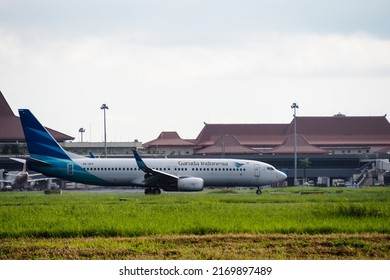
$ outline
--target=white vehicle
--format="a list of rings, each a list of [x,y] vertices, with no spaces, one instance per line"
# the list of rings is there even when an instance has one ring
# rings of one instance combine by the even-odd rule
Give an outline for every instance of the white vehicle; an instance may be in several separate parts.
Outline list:
[[[333,180],[333,186],[338,187],[345,187],[346,185],[345,181],[341,179],[337,179]]]
[[[303,184],[306,186],[314,186],[314,184],[315,186],[314,181],[310,180],[307,181]]]
[[[178,159],[142,159],[134,149],[134,158],[125,159],[91,158],[82,156],[65,151],[39,122],[29,110],[22,108],[19,112],[30,156],[26,159],[29,168],[45,175],[79,183],[104,186],[136,186],[145,188],[145,194],[159,194],[161,190],[185,192],[202,191],[205,186],[257,186],[259,191],[261,186],[273,184],[284,180],[288,177],[282,172],[277,170],[272,166],[266,163],[250,160],[226,159],[198,159],[194,158]]]

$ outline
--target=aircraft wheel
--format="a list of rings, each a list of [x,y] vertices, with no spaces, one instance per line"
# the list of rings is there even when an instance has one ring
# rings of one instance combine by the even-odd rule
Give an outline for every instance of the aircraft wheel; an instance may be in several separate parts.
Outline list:
[[[261,195],[262,193],[261,189],[257,189],[256,192],[257,195]]]
[[[145,190],[145,195],[157,195],[161,194],[161,190],[158,188],[148,188],[146,189]]]

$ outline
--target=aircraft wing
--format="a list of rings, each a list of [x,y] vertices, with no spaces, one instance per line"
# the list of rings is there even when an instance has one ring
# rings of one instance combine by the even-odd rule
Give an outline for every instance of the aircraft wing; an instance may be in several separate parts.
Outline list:
[[[145,183],[146,185],[150,185],[163,182],[169,183],[173,183],[177,181],[179,178],[178,176],[164,172],[159,170],[153,169],[147,166],[142,159],[136,150],[133,150],[133,152],[137,165],[141,170],[147,174],[147,176],[145,176]]]
[[[1,178],[0,183],[5,183],[12,184],[13,182],[13,180],[2,179]]]

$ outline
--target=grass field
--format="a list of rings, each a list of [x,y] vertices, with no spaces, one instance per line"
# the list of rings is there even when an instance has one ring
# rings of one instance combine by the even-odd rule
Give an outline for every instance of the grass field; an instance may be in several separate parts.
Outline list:
[[[25,193],[16,192],[0,193],[0,259],[146,259],[369,259],[390,259],[390,188],[374,187],[360,189],[300,187],[265,190],[261,196],[255,196],[253,191],[212,190],[199,193],[165,193],[159,196],[146,196],[142,194],[115,193],[65,192],[61,195],[46,195],[37,192]]]

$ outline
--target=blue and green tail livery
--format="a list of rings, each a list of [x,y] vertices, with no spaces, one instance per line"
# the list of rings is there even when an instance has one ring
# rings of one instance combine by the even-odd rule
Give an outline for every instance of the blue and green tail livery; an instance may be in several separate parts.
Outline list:
[[[70,159],[69,155],[65,152],[48,131],[40,123],[30,111],[26,109],[19,109],[19,113],[26,141],[30,155],[46,156],[55,158],[64,159]]]

